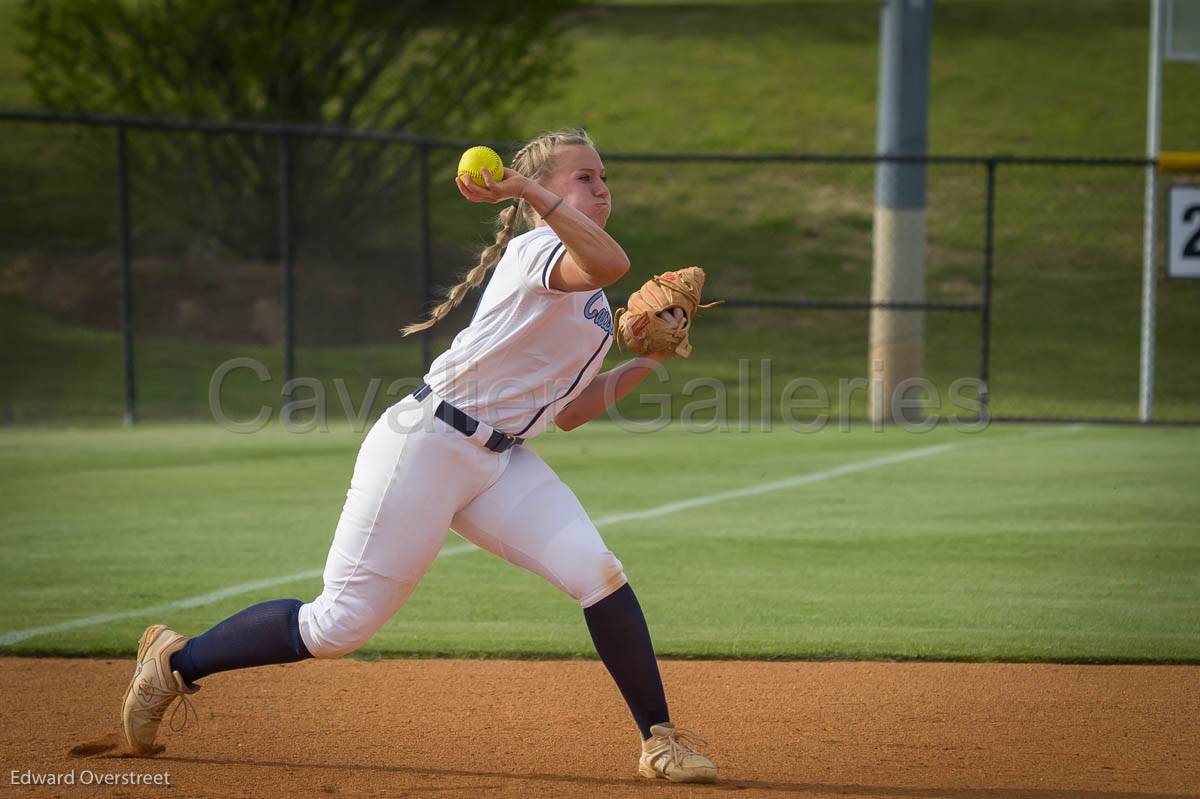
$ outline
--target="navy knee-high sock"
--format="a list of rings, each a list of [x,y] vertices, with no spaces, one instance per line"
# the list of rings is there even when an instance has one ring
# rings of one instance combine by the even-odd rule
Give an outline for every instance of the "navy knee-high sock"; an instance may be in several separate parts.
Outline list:
[[[619,590],[584,610],[585,620],[597,651],[628,705],[644,740],[650,738],[650,726],[669,721],[668,707],[652,643],[642,610],[631,587],[627,584]]]
[[[189,684],[213,673],[256,666],[294,662],[312,657],[300,637],[298,615],[302,602],[294,599],[281,599],[264,602],[247,608],[219,623],[203,634],[189,640],[183,648],[171,656],[170,664]]]

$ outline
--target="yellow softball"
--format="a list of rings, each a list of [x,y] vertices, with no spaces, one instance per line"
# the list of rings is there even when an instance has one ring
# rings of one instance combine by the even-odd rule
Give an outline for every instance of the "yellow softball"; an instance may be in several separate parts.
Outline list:
[[[487,185],[482,173],[482,169],[487,169],[493,180],[497,182],[503,180],[504,167],[500,156],[493,150],[486,146],[474,146],[464,152],[460,159],[457,174],[460,177],[467,174],[478,186],[483,187]]]

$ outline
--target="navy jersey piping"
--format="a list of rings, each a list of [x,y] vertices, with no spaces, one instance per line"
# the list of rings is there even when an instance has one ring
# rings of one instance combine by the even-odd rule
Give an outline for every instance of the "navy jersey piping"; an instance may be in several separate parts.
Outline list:
[[[482,304],[483,297],[494,276],[494,268],[492,272],[488,277],[488,279],[481,291],[468,326],[470,326],[474,321],[478,314]]]
[[[543,406],[525,427],[519,432],[515,434],[516,438],[524,435],[540,417],[549,406],[557,402],[572,392],[590,365],[608,342],[609,336],[607,333],[603,337],[601,343],[579,372],[571,385],[564,393],[554,400]]]
[[[552,251],[548,260],[542,271],[542,281],[544,286],[549,290],[548,281],[548,271],[549,267],[553,262],[559,250],[565,246],[561,241]],[[468,325],[472,324],[477,316],[482,305],[483,295],[491,281],[494,275],[494,269],[489,276],[481,291],[471,318]]]
[[[543,268],[541,281],[543,285],[547,290],[551,290],[548,284],[548,273],[551,266],[554,262],[558,254],[565,246],[561,241],[553,249]]]

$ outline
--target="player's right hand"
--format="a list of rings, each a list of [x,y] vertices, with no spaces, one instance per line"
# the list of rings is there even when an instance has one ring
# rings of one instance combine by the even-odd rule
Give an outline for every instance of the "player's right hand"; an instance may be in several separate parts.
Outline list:
[[[468,176],[464,175],[456,178],[456,184],[460,192],[464,197],[472,202],[481,203],[497,203],[509,199],[519,197],[528,183],[529,179],[509,168],[504,168],[504,176],[500,182],[496,182],[491,176],[489,171],[484,170],[483,175],[487,185],[483,187],[479,186]]]

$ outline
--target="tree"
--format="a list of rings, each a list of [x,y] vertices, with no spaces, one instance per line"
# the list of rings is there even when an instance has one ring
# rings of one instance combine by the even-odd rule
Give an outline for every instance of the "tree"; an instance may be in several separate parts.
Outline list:
[[[580,0],[528,0],[510,4],[465,0],[24,0],[18,16],[31,85],[43,106],[60,110],[138,114],[188,119],[286,121],[467,136],[510,132],[515,110],[545,92],[563,69],[561,19]],[[261,135],[140,134],[130,149],[136,188],[163,223],[181,223],[243,256],[273,255],[278,197],[278,141]],[[412,148],[321,139],[303,144],[295,167],[297,230],[336,214],[338,235],[353,237],[384,190],[394,191],[411,171]]]

